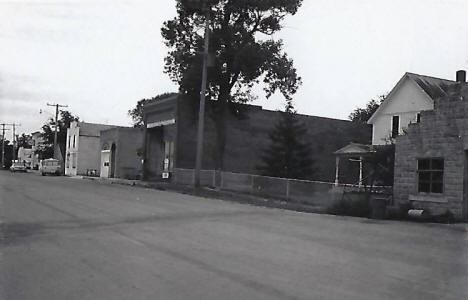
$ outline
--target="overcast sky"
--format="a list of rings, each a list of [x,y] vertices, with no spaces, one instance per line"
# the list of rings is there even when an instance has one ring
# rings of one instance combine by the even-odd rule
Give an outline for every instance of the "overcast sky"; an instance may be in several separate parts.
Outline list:
[[[162,41],[160,31],[163,21],[175,16],[175,0],[0,0],[0,122],[21,122],[20,132],[28,133],[39,130],[46,119],[52,115],[53,108],[45,106],[47,102],[67,104],[71,112],[88,122],[122,125],[131,125],[127,112],[139,99],[148,98],[163,92],[178,91],[176,87],[163,72],[163,59],[167,51]],[[284,39],[286,51],[293,58],[304,83],[294,98],[298,112],[318,116],[346,119],[352,110],[363,105],[372,98],[389,91],[406,71],[454,80],[456,70],[468,68],[468,0],[304,0],[298,14],[287,19],[284,30],[275,37]],[[269,109],[283,108],[283,100],[278,94],[267,100],[259,87],[257,104]]]

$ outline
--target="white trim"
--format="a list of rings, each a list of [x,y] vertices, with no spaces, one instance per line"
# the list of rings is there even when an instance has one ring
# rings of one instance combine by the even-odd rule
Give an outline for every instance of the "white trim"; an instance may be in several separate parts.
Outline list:
[[[153,128],[161,126],[175,124],[175,119],[168,119],[170,120],[166,120],[155,122],[149,123],[147,124],[147,128]]]

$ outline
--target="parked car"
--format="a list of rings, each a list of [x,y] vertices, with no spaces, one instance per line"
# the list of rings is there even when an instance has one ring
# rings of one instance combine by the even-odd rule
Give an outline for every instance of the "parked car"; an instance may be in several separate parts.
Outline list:
[[[61,174],[61,166],[59,160],[55,159],[45,159],[40,162],[40,167],[39,167],[42,176],[45,176],[46,174],[59,175]]]
[[[14,161],[10,167],[10,171],[13,172],[27,172],[27,170],[26,165],[22,162]]]

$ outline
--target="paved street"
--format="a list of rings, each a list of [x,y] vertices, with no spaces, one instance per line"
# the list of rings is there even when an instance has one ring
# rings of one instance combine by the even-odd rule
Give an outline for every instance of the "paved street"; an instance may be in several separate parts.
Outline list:
[[[92,181],[61,177],[42,177],[32,173],[23,174],[0,171],[0,276],[0,299],[254,299],[468,299],[468,234],[463,226],[406,223],[299,213],[258,207],[161,191],[125,186],[100,184]]]

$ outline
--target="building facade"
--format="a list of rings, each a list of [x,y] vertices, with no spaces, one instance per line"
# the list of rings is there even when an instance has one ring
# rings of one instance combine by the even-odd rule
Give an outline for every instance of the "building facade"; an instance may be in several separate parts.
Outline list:
[[[140,179],[142,176],[142,156],[143,134],[143,128],[132,128],[119,127],[101,131],[100,138],[101,160],[100,173],[100,177],[109,178]]]
[[[17,156],[17,160],[25,164],[27,168],[33,168],[34,154],[33,150],[22,147],[21,146],[18,150]]]
[[[41,132],[34,132],[32,133],[31,134],[31,145],[33,153],[32,168],[34,169],[38,169],[39,167],[40,160],[43,158],[38,154],[42,151],[43,147],[43,140]]]
[[[170,173],[174,168],[191,169],[195,168],[195,161],[197,138],[198,111],[197,102],[182,96],[175,95],[161,100],[151,102],[144,107],[145,132],[144,147],[144,169],[146,177],[150,179],[160,179],[163,173]],[[264,110],[259,106],[249,105],[235,105],[226,116],[225,152],[220,156],[218,149],[216,124],[212,112],[215,104],[208,102],[205,120],[203,169],[228,171],[240,173],[259,174],[258,167],[261,163],[262,150],[268,147],[270,143],[269,134],[283,112]],[[307,141],[311,144],[315,170],[313,180],[330,181],[335,180],[335,159],[333,152],[351,142],[369,143],[371,135],[370,127],[348,121],[311,116],[297,115],[308,129],[306,136]]]
[[[410,73],[406,73],[387,96],[385,100],[369,120],[368,124],[372,125],[372,145],[384,145],[394,142],[394,138],[405,131],[409,124],[418,122],[421,111],[431,110],[434,109],[434,100],[446,95],[447,89],[456,82],[454,81]]]
[[[92,175],[99,176],[101,160],[100,132],[109,129],[114,128],[117,126],[73,121],[67,131],[67,135],[65,161],[65,175],[71,176],[82,175]]]
[[[395,149],[395,163],[394,200],[401,205],[409,205],[414,208],[423,209],[434,215],[449,213],[459,220],[468,220],[468,87],[466,83],[466,77],[460,72],[457,84],[452,84],[446,91],[446,95],[435,100],[433,110],[421,112],[420,122],[409,125],[404,134],[396,138]]]

